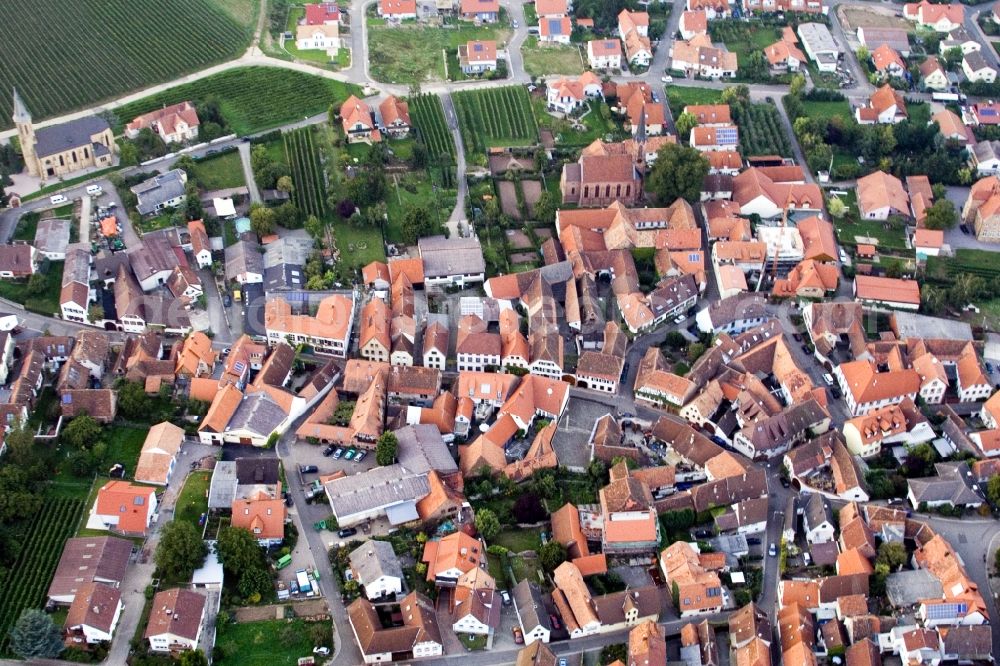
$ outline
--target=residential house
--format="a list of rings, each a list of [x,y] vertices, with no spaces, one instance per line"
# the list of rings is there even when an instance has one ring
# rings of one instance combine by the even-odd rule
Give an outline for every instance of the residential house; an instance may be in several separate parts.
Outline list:
[[[497,70],[497,49],[496,42],[492,40],[470,40],[466,44],[458,46],[458,56],[460,66],[464,74],[479,74]]]
[[[599,491],[599,496],[603,521],[602,540],[604,553],[638,553],[655,551],[659,541],[659,525],[652,495],[648,486],[629,471],[625,463],[620,463],[611,470],[610,483]]]
[[[802,168],[798,166],[783,167],[752,167],[744,171],[734,178],[732,199],[739,207],[739,215],[750,216],[756,213],[765,219],[771,219],[781,216],[786,209],[790,210],[820,212],[823,207],[823,198],[818,186],[812,183],[806,183]]]
[[[909,196],[898,178],[890,174],[881,171],[877,171],[858,179],[857,186],[857,198],[859,210],[863,219],[880,220],[885,220],[892,215],[898,215],[909,216],[910,204]]]
[[[13,279],[21,279],[29,277],[38,271],[40,261],[38,252],[33,246],[25,244],[17,245],[0,245],[0,278]]]
[[[883,77],[903,77],[907,69],[906,65],[899,53],[887,45],[883,44],[871,52],[871,59],[875,71]]]
[[[586,104],[588,100],[601,97],[602,93],[602,81],[592,72],[587,72],[574,79],[563,77],[547,85],[546,92],[547,107],[551,111],[556,111],[567,114],[573,113]]]
[[[176,464],[177,460],[184,438],[184,429],[168,422],[162,422],[149,429],[140,453],[134,477],[137,482],[164,486],[168,485]]]
[[[347,607],[348,618],[365,663],[381,663],[397,660],[429,657],[443,655],[443,644],[433,602],[417,592],[412,592],[398,605],[403,624],[389,628],[384,627],[374,606],[366,599],[357,599]]]
[[[736,54],[712,45],[711,39],[706,35],[697,35],[691,39],[684,41],[676,41],[671,49],[671,68],[685,71],[691,76],[700,76],[714,79],[735,77],[738,67]]]
[[[94,582],[87,582],[81,584],[67,613],[64,625],[65,638],[67,645],[74,646],[82,644],[91,645],[110,642],[119,621],[123,607],[121,600],[121,594],[118,588]]]
[[[906,59],[910,56],[910,47],[907,30],[902,28],[859,27],[856,34],[859,42],[871,51],[882,44],[886,44],[898,52]]]
[[[828,501],[824,496],[818,493],[809,493],[805,503],[803,517],[806,540],[810,544],[832,542],[835,536],[835,530],[832,510]]]
[[[969,147],[969,155],[970,163],[976,170],[979,177],[1000,175],[1000,141],[981,141],[975,143]]]
[[[645,12],[633,12],[624,8],[618,15],[618,22],[619,36],[625,46],[626,59],[630,65],[638,67],[648,67],[652,60],[652,46],[648,35],[649,21],[649,15]]]
[[[499,17],[499,0],[459,0],[459,15],[464,20],[485,23],[495,23]]]
[[[881,371],[873,360],[857,360],[841,364],[835,368],[833,373],[839,384],[850,412],[853,416],[862,416],[881,408],[902,403],[906,399],[915,400],[920,388],[920,375],[913,369],[901,369]]]
[[[934,56],[929,56],[921,63],[919,68],[921,79],[921,85],[926,89],[937,91],[947,91],[950,85],[947,75],[939,59]]]
[[[157,592],[152,599],[151,611],[144,636],[149,642],[150,650],[154,652],[168,652],[173,653],[198,649],[203,627],[206,608],[206,597],[196,592],[179,588],[174,588]]]
[[[199,268],[209,268],[212,264],[212,254],[211,247],[203,220],[193,220],[188,222],[187,227],[191,240],[192,252]]]
[[[264,263],[263,258],[256,244],[242,239],[225,248],[225,271],[226,279],[241,284],[249,284],[262,283],[264,278]]]
[[[76,537],[68,539],[65,544],[47,593],[48,600],[55,604],[68,605],[72,603],[82,586],[89,583],[96,583],[116,588],[124,581],[132,551],[132,542],[126,539],[105,536],[103,537]]]
[[[925,0],[918,3],[908,3],[903,6],[903,17],[914,22],[919,26],[939,32],[948,33],[964,24],[964,10],[961,4],[935,4]]]
[[[679,23],[679,31],[683,40],[690,40],[699,35],[707,35],[707,15],[705,11],[699,10],[694,11],[684,11],[681,16]]]
[[[79,323],[90,323],[90,282],[92,257],[88,248],[83,244],[77,243],[68,247],[66,251],[60,294],[60,308],[63,319]]]
[[[125,135],[131,139],[135,139],[143,129],[150,129],[156,134],[167,144],[191,141],[198,137],[200,123],[194,103],[188,101],[184,101],[138,116],[125,126]]]
[[[843,427],[844,439],[851,454],[867,458],[878,456],[882,450],[882,446],[901,443],[908,447],[932,440],[935,436],[934,432],[926,418],[922,415],[913,402],[907,398],[897,405],[892,405],[874,410],[865,415],[848,420]]]
[[[543,600],[542,592],[536,584],[523,578],[513,589],[511,594],[518,623],[521,628],[525,643],[529,646],[537,642],[541,644],[547,644],[550,639],[552,628],[548,612]]]
[[[349,557],[350,567],[353,578],[363,588],[368,599],[373,600],[391,597],[402,592],[403,573],[401,565],[389,542],[369,540],[351,552]]]
[[[697,125],[690,130],[689,144],[701,152],[714,151],[737,151],[739,147],[739,130],[735,125],[723,126],[705,126]]]
[[[180,169],[174,169],[157,175],[130,188],[130,190],[137,198],[137,209],[142,216],[157,214],[169,208],[175,208],[183,204],[186,198],[186,188],[187,176],[186,172]]]
[[[971,36],[964,26],[960,26],[950,31],[946,37],[939,42],[939,54],[943,56],[950,50],[956,48],[960,50],[963,55],[975,51],[981,51],[982,45]]]
[[[723,19],[728,18],[733,14],[730,5],[729,0],[686,0],[685,8],[689,11],[701,11],[705,12],[707,20]]]
[[[960,117],[948,109],[945,109],[933,115],[930,122],[934,122],[938,123],[940,134],[946,141],[961,144],[966,144],[975,143],[975,137],[971,129],[963,123]]]
[[[409,135],[411,124],[408,103],[394,96],[390,95],[379,104],[379,116],[381,120],[380,127],[382,131],[392,138],[404,138]]]
[[[417,18],[417,5],[416,0],[379,0],[377,7],[377,13],[379,17],[396,21],[411,19]]]
[[[462,576],[477,568],[486,566],[485,550],[479,541],[463,532],[455,532],[440,539],[430,540],[425,543],[421,561],[427,564],[426,580],[434,582],[437,587],[455,588]]]
[[[967,462],[943,462],[935,464],[936,477],[912,478],[907,481],[908,488],[907,497],[914,509],[918,509],[922,506],[933,508],[944,506],[976,509],[985,502],[984,491],[973,479]]]
[[[969,82],[975,83],[979,82],[988,83],[993,83],[997,77],[997,70],[986,59],[980,51],[972,51],[963,55],[962,66],[962,70]]]
[[[452,627],[455,633],[491,636],[500,624],[501,597],[493,577],[483,569],[475,568],[459,577],[456,587],[451,593],[450,613],[453,620]]]
[[[570,18],[565,16],[559,18],[551,17],[539,18],[539,42],[544,43],[569,45],[572,31],[572,22]]]
[[[363,142],[368,143],[375,143],[381,141],[381,133],[375,125],[371,109],[366,103],[352,94],[340,107],[340,114],[342,126],[349,143]],[[390,2],[395,0],[383,0]]]
[[[269,346],[284,341],[292,345],[305,344],[311,346],[317,353],[344,357],[349,348],[354,319],[354,306],[353,293],[350,297],[338,294],[334,294],[323,299],[320,303],[315,316],[292,314],[291,305],[280,296],[266,302],[264,313],[264,322]]]
[[[269,548],[280,545],[284,539],[285,523],[287,515],[284,501],[279,497],[271,497],[262,493],[250,498],[239,498],[234,500],[231,506],[231,526],[248,530],[262,547]]]
[[[772,73],[794,72],[806,64],[806,57],[798,47],[794,33],[788,30],[793,41],[782,39],[764,48],[764,53],[769,63]]]
[[[98,491],[96,499],[88,518],[87,529],[107,530],[129,535],[137,535],[144,536],[156,513],[157,505],[156,495],[153,488],[135,485],[125,481],[116,480],[106,482]]]
[[[874,91],[869,100],[867,105],[855,108],[855,119],[860,124],[896,124],[908,118],[908,115],[905,102],[901,93],[897,91],[887,84]]]
[[[622,49],[621,42],[615,39],[588,40],[587,47],[588,63],[592,69],[599,70],[618,70],[622,69]]]
[[[385,301],[379,298],[373,298],[362,308],[358,346],[360,357],[377,362],[388,362],[391,350],[390,325],[390,311]]]
[[[885,307],[908,310],[919,310],[920,302],[919,284],[913,280],[857,275],[854,282],[854,294],[856,300],[870,307]]]
[[[423,283],[427,289],[432,290],[453,286],[464,287],[471,283],[482,283],[485,278],[485,263],[480,242],[475,236],[468,238],[447,238],[440,236],[419,238],[418,251],[423,264]],[[411,280],[415,285],[419,282]]]
[[[669,589],[676,585],[679,606],[677,610],[682,618],[703,614],[711,614],[721,612],[723,605],[722,586],[717,572],[709,569],[706,565],[710,559],[701,554],[687,542],[678,541],[663,550],[660,556],[660,566]]]

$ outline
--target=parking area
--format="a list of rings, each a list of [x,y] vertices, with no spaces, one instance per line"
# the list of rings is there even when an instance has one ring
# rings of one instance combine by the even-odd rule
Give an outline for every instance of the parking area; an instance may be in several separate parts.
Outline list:
[[[597,419],[609,413],[610,409],[607,405],[576,397],[569,401],[553,440],[553,445],[561,465],[573,470],[583,471],[589,463],[591,454],[589,445],[590,437]]]

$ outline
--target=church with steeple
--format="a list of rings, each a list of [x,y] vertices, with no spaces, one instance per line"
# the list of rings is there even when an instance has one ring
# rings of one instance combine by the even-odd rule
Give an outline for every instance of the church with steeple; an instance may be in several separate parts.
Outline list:
[[[93,167],[102,168],[113,166],[116,148],[113,133],[107,121],[95,115],[88,116],[61,124],[35,129],[30,112],[15,88],[13,94],[13,120],[17,129],[23,157],[28,173],[44,181]]]

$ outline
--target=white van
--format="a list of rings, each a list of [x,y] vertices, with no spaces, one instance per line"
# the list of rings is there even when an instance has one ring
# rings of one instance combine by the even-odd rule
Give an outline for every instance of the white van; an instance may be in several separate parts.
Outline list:
[[[58,194],[50,197],[50,203],[54,205],[58,205],[63,204],[68,202],[68,199],[64,195]]]
[[[91,196],[99,196],[103,194],[103,190],[100,185],[93,184],[86,187],[86,193]]]

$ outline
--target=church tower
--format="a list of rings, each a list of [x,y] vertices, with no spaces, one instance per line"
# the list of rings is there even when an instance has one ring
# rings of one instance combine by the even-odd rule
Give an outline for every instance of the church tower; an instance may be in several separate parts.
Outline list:
[[[14,87],[13,92],[13,121],[17,127],[23,158],[29,173],[35,176],[41,175],[35,151],[36,139],[31,116],[24,102]]]

